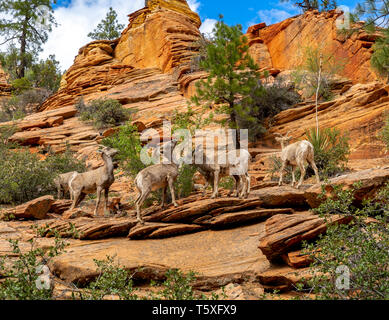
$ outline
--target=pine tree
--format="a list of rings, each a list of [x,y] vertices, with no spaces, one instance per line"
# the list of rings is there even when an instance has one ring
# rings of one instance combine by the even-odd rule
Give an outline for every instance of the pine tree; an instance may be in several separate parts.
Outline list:
[[[110,7],[108,12],[106,15],[105,19],[102,20],[98,25],[94,31],[89,33],[88,36],[89,37],[95,40],[112,40],[117,38],[120,36],[120,32],[124,27],[124,25],[119,23],[117,19],[117,14],[115,10],[114,11],[112,7]]]
[[[0,44],[11,43],[17,48],[17,55],[16,59],[18,63],[17,78],[24,78],[26,69],[33,60],[31,56],[42,50],[42,45],[48,40],[48,33],[52,31],[52,26],[56,24],[52,6],[57,0],[0,0],[0,11],[8,17],[0,19],[0,35],[4,37],[5,41]]]
[[[247,38],[243,36],[241,25],[229,26],[224,23],[221,16],[214,29],[214,39],[207,47],[207,54],[205,59],[199,63],[201,68],[208,72],[208,76],[206,80],[201,80],[196,84],[197,90],[196,95],[192,97],[192,102],[197,105],[202,105],[205,107],[216,108],[216,112],[221,113],[229,114],[229,124],[231,128],[238,128],[237,121],[238,117],[243,118],[249,114],[248,110],[253,89],[258,86],[260,75],[258,67],[248,53],[249,48]],[[239,136],[237,142],[237,147],[240,147]]]
[[[363,28],[368,32],[374,32],[378,31],[381,35],[376,41],[373,47],[374,52],[371,58],[371,63],[374,69],[381,75],[386,78],[386,81],[389,82],[389,0],[366,0],[363,2],[358,4],[354,13],[352,16],[354,21],[363,17],[366,21]]]
[[[372,65],[378,72],[380,74],[384,77],[386,77],[386,80],[389,84],[389,28],[387,28],[384,32],[382,38],[377,39],[376,42],[373,47],[374,52],[371,58],[371,63]]]

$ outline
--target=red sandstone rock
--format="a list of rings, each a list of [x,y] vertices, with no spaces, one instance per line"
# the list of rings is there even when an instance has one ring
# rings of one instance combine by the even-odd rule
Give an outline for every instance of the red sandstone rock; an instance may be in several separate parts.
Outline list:
[[[45,219],[47,214],[49,211],[55,199],[51,196],[44,196],[21,205],[9,210],[5,210],[2,214],[2,216],[10,217],[11,216],[17,219]]]
[[[352,220],[352,216],[342,216],[336,215],[328,217],[328,221],[316,215],[310,214],[277,215],[276,215],[266,221],[265,225],[266,233],[260,240],[259,247],[263,253],[270,261],[278,259],[282,254],[286,253],[299,246],[302,241],[315,239],[321,234],[325,232],[327,228],[327,223],[331,224],[336,223],[348,223]]]

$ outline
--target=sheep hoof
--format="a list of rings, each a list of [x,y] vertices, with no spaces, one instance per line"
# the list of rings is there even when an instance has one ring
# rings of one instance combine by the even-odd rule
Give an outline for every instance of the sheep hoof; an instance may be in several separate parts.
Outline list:
[[[174,207],[178,207],[178,204],[176,203],[174,203]]]

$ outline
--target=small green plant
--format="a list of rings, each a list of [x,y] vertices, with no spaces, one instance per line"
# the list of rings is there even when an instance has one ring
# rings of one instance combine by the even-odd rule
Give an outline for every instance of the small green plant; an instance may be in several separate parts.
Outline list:
[[[244,106],[237,115],[237,122],[240,129],[249,129],[249,138],[251,141],[255,141],[261,137],[266,131],[266,121],[272,121],[272,118],[280,112],[289,109],[301,101],[300,95],[295,91],[294,87],[287,83],[281,78],[277,78],[273,83],[269,84],[258,82],[258,85],[250,90],[249,99],[244,101]]]
[[[0,273],[4,279],[0,283],[0,300],[48,300],[53,299],[53,286],[42,286],[39,270],[41,267],[47,265],[50,260],[64,251],[66,244],[62,239],[56,237],[54,245],[45,250],[38,248],[34,248],[35,244],[33,240],[29,241],[31,245],[30,250],[24,253],[20,248],[18,240],[9,240],[12,247],[12,251],[13,255],[17,255],[17,259],[11,259],[8,257],[0,258]]]
[[[80,120],[90,122],[98,129],[102,129],[116,126],[120,125],[129,119],[132,111],[123,108],[119,101],[112,99],[101,99],[95,100],[86,105],[82,98],[77,102],[76,107],[80,114]]]
[[[115,263],[115,257],[107,256],[106,260],[98,260],[94,259],[94,262],[98,268],[98,272],[99,274],[96,279],[92,282],[84,289],[78,293],[78,297],[74,294],[74,298],[85,300],[102,300],[108,296],[112,295],[117,297],[121,300],[137,300],[138,296],[134,292],[132,276],[133,276],[131,272],[116,264]]]
[[[307,291],[316,295],[317,299],[380,299],[387,300],[389,296],[389,234],[388,230],[389,212],[389,182],[378,193],[375,197],[364,201],[361,207],[352,206],[354,199],[354,192],[361,186],[355,185],[351,190],[344,190],[340,187],[334,187],[334,198],[329,198],[315,211],[324,217],[334,213],[346,215],[352,215],[353,219],[349,225],[331,225],[327,227],[326,235],[320,237],[316,243],[304,243],[305,253],[309,253],[314,262],[311,266],[312,278],[303,285],[299,286],[299,291]],[[368,218],[374,215],[375,221],[369,222]]]
[[[341,134],[339,130],[335,128],[320,129],[318,135],[315,127],[305,132],[309,142],[311,142],[314,148],[315,156],[315,162],[319,170],[319,173],[322,179],[330,178],[331,177],[346,170],[347,163],[350,152],[349,137]],[[313,170],[309,170],[308,174],[313,176]]]
[[[185,274],[181,271],[177,269],[170,269],[165,273],[166,279],[162,284],[163,289],[151,294],[150,299],[157,300],[216,300],[220,298],[218,294],[213,294],[211,298],[207,298],[204,294],[198,294],[193,290],[192,284],[196,279],[196,273],[191,271]],[[152,285],[156,286],[158,284],[156,282],[152,282]]]

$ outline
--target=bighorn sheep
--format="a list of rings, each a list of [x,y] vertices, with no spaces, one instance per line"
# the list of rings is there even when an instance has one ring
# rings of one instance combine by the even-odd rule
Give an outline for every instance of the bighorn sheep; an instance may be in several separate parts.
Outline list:
[[[58,193],[57,198],[61,200],[62,192],[63,190],[63,196],[65,199],[65,193],[68,192],[70,193],[70,199],[73,200],[73,193],[71,189],[70,184],[71,180],[79,173],[75,171],[71,172],[67,173],[61,174],[57,177],[54,179],[54,183],[57,189]]]
[[[314,161],[314,148],[312,144],[307,140],[299,141],[290,145],[287,145],[292,138],[287,132],[286,136],[276,133],[276,141],[280,142],[282,150],[281,156],[282,166],[280,172],[279,186],[281,186],[283,182],[283,173],[287,165],[292,166],[292,181],[291,185],[294,186],[296,182],[295,177],[295,170],[298,165],[299,169],[300,167],[301,175],[297,188],[301,188],[300,187],[303,181],[306,173],[305,162],[308,162],[314,170],[317,182],[320,183],[319,173],[316,165]]]
[[[209,157],[208,159],[200,144],[196,149],[192,157],[194,165],[196,166],[199,172],[203,175],[206,180],[206,183],[204,187],[203,195],[205,195],[206,188],[211,184],[213,191],[211,198],[216,198],[218,194],[219,183],[221,178],[227,176],[232,176],[235,181],[234,189],[228,194],[231,195],[235,189],[236,190],[235,197],[247,198],[250,191],[250,177],[247,171],[249,162],[251,158],[251,156],[248,151],[243,149],[231,150],[226,153],[226,164],[211,163]],[[199,158],[201,163],[196,163]]]
[[[162,201],[161,208],[164,208],[167,188],[169,187],[172,198],[172,202],[176,208],[178,205],[176,202],[174,189],[173,185],[177,178],[179,173],[179,167],[172,159],[172,153],[178,141],[174,139],[165,144],[164,150],[169,150],[168,154],[164,155],[169,161],[169,163],[163,163],[152,165],[140,171],[134,180],[139,193],[138,197],[135,202],[138,222],[145,224],[141,216],[141,207],[151,192],[156,190],[163,189]]]
[[[108,195],[110,186],[112,185],[115,179],[113,174],[114,166],[112,161],[112,157],[117,153],[117,150],[108,148],[104,148],[103,150],[98,150],[98,153],[101,153],[103,159],[105,164],[101,167],[97,169],[83,173],[78,174],[71,180],[70,187],[73,191],[73,203],[70,209],[72,210],[80,204],[83,200],[87,194],[97,193],[97,199],[94,214],[97,215],[97,211],[101,200],[101,194],[104,189],[104,194],[105,212],[107,212]]]

